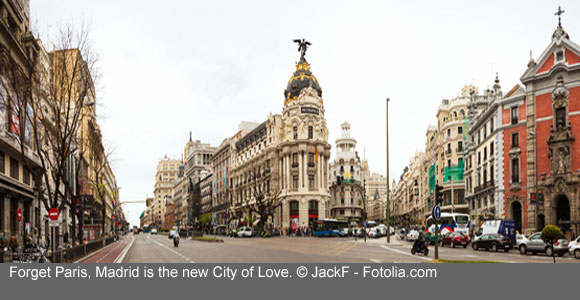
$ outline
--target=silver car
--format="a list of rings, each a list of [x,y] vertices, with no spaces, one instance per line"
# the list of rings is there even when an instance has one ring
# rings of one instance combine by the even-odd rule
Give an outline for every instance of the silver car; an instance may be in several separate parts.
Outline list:
[[[520,241],[518,247],[520,254],[524,255],[531,251],[532,254],[541,253],[546,253],[547,256],[551,256],[555,254],[559,256],[563,256],[568,250],[568,241],[564,238],[558,240],[553,246],[544,242],[541,238],[541,231],[533,234],[527,239]]]
[[[574,240],[571,243],[570,241],[569,250],[570,254],[574,256],[575,258],[580,259],[580,236]]]

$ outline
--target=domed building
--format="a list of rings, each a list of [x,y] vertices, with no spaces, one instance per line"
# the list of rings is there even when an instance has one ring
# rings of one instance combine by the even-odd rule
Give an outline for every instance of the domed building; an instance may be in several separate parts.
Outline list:
[[[302,56],[288,82],[284,95],[282,114],[269,115],[267,120],[236,142],[232,157],[232,185],[233,189],[231,210],[232,218],[242,223],[250,221],[256,224],[262,223],[267,227],[287,229],[291,232],[300,227],[313,227],[313,220],[327,218],[330,196],[328,190],[328,160],[330,156],[330,146],[328,142],[328,130],[325,122],[321,87],[317,79],[312,73],[303,51]]]

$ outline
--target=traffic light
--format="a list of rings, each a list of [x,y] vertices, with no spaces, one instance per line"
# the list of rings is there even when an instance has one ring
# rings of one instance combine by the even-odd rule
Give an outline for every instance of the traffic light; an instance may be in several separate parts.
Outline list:
[[[544,205],[544,194],[542,193],[538,193],[537,196],[537,202],[539,206]]]
[[[443,191],[443,186],[440,185],[436,185],[435,188],[435,197],[436,205],[442,205],[443,203],[443,194],[442,189]]]
[[[340,186],[341,184],[341,177],[339,176],[337,176],[337,185]]]
[[[530,201],[532,205],[536,205],[537,204],[536,199],[537,201],[536,197],[536,193],[530,193]]]

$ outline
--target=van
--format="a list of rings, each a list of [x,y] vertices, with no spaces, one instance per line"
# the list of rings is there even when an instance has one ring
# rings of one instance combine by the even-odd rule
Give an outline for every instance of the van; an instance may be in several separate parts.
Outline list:
[[[480,229],[479,236],[486,234],[501,234],[507,236],[511,240],[513,245],[517,244],[516,243],[516,229],[515,224],[513,220],[503,220],[497,219],[499,220],[486,220],[483,224]]]

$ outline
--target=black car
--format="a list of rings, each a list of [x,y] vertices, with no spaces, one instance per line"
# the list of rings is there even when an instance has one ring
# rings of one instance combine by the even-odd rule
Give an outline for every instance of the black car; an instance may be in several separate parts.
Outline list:
[[[507,252],[514,247],[511,241],[507,236],[499,234],[484,234],[472,242],[472,246],[474,250],[483,249],[490,250],[497,252],[500,248]]]

